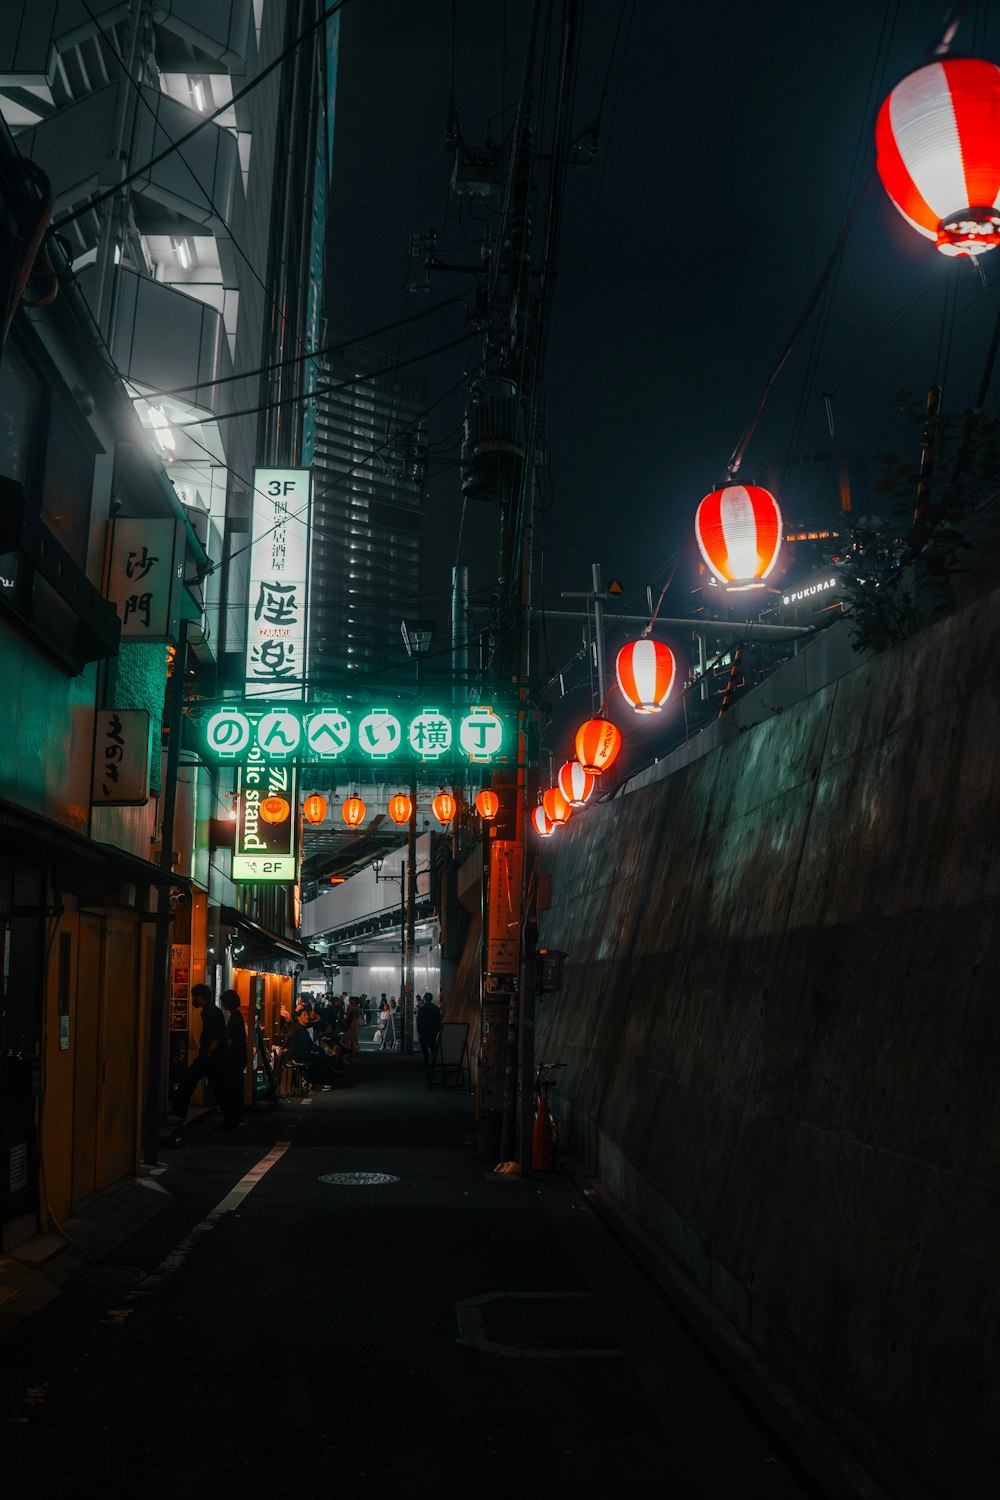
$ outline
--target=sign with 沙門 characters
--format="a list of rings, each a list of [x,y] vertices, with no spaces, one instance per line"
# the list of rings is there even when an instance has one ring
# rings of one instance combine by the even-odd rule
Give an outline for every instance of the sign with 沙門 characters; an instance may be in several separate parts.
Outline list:
[[[417,706],[401,707],[336,706],[251,700],[192,705],[185,718],[185,743],[208,761],[334,767],[355,772],[388,764],[424,764],[440,769],[504,764],[517,740],[509,717],[486,704],[444,713],[435,707]]]
[[[232,876],[233,882],[270,883],[295,883],[297,876],[297,853],[296,838],[299,820],[296,803],[296,778],[294,769],[286,764],[267,762],[259,753],[250,757],[240,769],[237,786],[237,828],[233,855]],[[267,821],[261,814],[261,803],[269,798],[281,798],[288,806],[288,815],[279,821]]]
[[[306,674],[307,585],[311,515],[311,471],[307,469],[255,469],[250,551],[245,678],[245,696],[296,699],[304,697]]]
[[[111,708],[98,711],[95,716],[94,767],[91,803],[95,806],[143,806],[149,799],[150,738],[150,714],[145,710]]]
[[[107,598],[115,605],[122,622],[121,639],[164,643],[177,641],[183,583],[184,539],[182,522],[170,519],[119,518],[114,522],[108,580]]]

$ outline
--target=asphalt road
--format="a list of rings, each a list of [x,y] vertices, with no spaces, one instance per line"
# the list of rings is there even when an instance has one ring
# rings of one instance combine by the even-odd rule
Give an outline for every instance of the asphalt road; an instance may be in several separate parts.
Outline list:
[[[191,1130],[186,1150],[163,1152],[163,1210],[105,1261],[99,1284],[72,1279],[57,1298],[12,1329],[0,1343],[0,1410],[4,1493],[66,1491],[78,1496],[336,1495],[342,1497],[657,1496],[680,1500],[797,1500],[818,1493],[790,1469],[592,1212],[586,1194],[563,1178],[520,1182],[492,1179],[475,1148],[476,1130],[469,1095],[425,1089],[420,1060],[366,1053],[335,1089],[251,1114],[244,1130],[217,1133],[210,1122]],[[380,1184],[326,1182],[335,1173],[379,1173],[393,1179]]]

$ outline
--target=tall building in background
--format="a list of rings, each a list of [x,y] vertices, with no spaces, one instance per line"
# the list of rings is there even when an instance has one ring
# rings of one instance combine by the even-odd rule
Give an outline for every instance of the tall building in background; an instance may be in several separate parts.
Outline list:
[[[149,0],[7,0],[0,8],[0,282],[4,303],[0,404],[0,674],[7,690],[0,762],[0,949],[5,977],[0,1052],[20,1054],[25,1066],[0,1077],[0,1241],[5,1249],[94,1191],[138,1169],[141,1143],[155,1154],[167,1087],[185,1063],[193,982],[234,989],[267,1032],[290,1002],[300,948],[294,886],[233,882],[232,773],[206,766],[183,738],[184,723],[202,701],[241,692],[246,636],[249,528],[255,468],[308,466],[314,425],[309,398],[319,373],[306,353],[318,336],[338,33],[321,0],[215,0],[165,5]],[[48,1193],[39,1195],[39,1150]]]
[[[369,349],[358,348],[323,361],[318,397],[314,462],[314,527],[311,573],[310,642],[310,680],[313,691],[338,690],[349,684],[377,693],[380,677],[392,678],[406,658],[400,630],[401,620],[421,614],[421,541],[426,450],[427,377],[414,369],[392,370],[392,356]]]

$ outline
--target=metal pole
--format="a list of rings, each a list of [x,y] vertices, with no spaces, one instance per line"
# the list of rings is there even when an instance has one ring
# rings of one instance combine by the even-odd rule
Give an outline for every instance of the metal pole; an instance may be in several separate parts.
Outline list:
[[[414,992],[415,901],[416,897],[415,869],[416,865],[416,827],[417,807],[416,774],[411,771],[410,786],[411,813],[408,828],[406,875],[406,907],[405,978],[402,1050],[407,1055],[411,1055],[413,1050]]]
[[[404,1003],[405,991],[406,957],[406,882],[407,862],[403,860],[400,881],[400,986],[399,991],[401,1004]]]
[[[595,562],[592,566],[592,575],[595,627],[595,639],[598,676],[599,710],[603,711],[605,705],[607,693],[603,614],[603,593],[600,564]]]
[[[452,568],[452,640],[453,704],[464,706],[468,699],[468,675],[469,661],[468,638],[468,568],[462,565]]]
[[[157,1163],[160,1123],[165,1111],[165,1062],[169,1047],[168,964],[172,913],[170,907],[170,886],[168,878],[158,889],[151,986],[143,1116],[143,1160],[151,1165]],[[163,796],[160,867],[168,877],[172,870],[174,828],[188,650],[188,620],[182,619],[179,626],[168,723],[168,749]]]

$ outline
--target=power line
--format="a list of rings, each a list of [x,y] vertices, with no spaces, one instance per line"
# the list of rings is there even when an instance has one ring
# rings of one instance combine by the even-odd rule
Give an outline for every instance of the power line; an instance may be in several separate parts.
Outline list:
[[[246,85],[222,105],[204,117],[185,135],[145,163],[96,196],[56,221],[52,226],[53,231],[57,232],[86,213],[96,208],[150,170],[190,140],[203,128],[214,121],[252,91],[294,51],[329,19],[347,4],[349,0],[336,0],[323,13]]]

